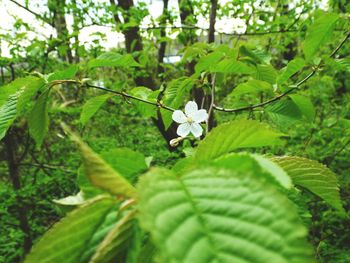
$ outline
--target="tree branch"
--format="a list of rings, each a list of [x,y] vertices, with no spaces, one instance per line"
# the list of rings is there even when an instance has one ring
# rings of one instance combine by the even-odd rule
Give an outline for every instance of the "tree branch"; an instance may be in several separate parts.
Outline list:
[[[21,4],[14,0],[11,0],[9,1],[24,9],[35,16],[35,17],[39,18],[39,19],[53,27],[53,22],[37,13],[30,9],[24,5]]]
[[[303,79],[294,85],[291,85],[289,90],[271,99],[264,102],[253,105],[249,105],[249,106],[231,109],[226,109],[222,107],[218,106],[214,104],[213,106],[215,110],[226,112],[240,112],[246,110],[252,110],[256,108],[264,107],[264,106],[279,100],[281,99],[292,92],[296,90],[303,84],[311,78],[317,72],[320,67],[320,63],[318,65],[314,67],[312,71]],[[345,43],[350,37],[350,30],[341,42],[333,51],[330,55],[329,58],[334,58],[335,56]]]
[[[84,83],[78,80],[57,80],[59,81],[54,81],[50,83],[50,88],[56,85],[57,85],[65,83],[72,83],[80,85],[81,87],[92,88],[104,91],[118,95],[126,99],[130,99],[138,101],[155,106],[159,108],[162,108],[169,111],[176,111],[170,107],[167,106],[158,101],[156,102],[149,101],[126,93],[113,90],[104,87],[88,84],[90,83]]]

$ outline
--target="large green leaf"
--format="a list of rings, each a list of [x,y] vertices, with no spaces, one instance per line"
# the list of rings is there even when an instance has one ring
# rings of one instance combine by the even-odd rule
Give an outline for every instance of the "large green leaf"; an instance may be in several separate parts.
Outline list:
[[[344,212],[340,197],[339,192],[338,182],[335,174],[329,169],[324,165],[315,161],[300,157],[292,157],[287,156],[283,157],[275,157],[271,159],[282,167],[288,174],[292,179],[293,183],[307,189],[320,197],[328,203],[334,207],[342,212]]]
[[[48,104],[48,97],[50,92],[51,91],[47,90],[45,92],[41,94],[36,103],[31,111],[28,116],[28,120],[29,132],[33,139],[35,140],[37,147],[40,147],[46,134],[48,130],[49,125]]]
[[[337,14],[331,13],[327,13],[320,11],[317,17],[312,25],[308,28],[306,37],[303,43],[303,49],[305,56],[307,60],[311,59],[321,46],[327,42],[331,37],[337,21],[339,17]]]
[[[136,221],[135,214],[134,210],[126,213],[117,223],[105,237],[99,245],[89,263],[106,263],[121,262],[125,262],[128,253],[127,253],[130,248],[130,244],[132,241],[134,234],[134,229]]]
[[[44,85],[44,80],[40,78],[31,76],[30,76],[23,78],[19,78],[17,79],[5,86],[1,87],[0,98],[0,106],[4,103],[5,103],[9,96],[14,94],[18,91],[22,89],[21,97],[22,97],[19,101],[19,107],[18,105],[19,112],[23,110],[27,102],[31,100],[31,99],[39,89],[41,87]]]
[[[272,93],[273,89],[271,84],[267,82],[253,79],[254,80],[248,80],[247,82],[240,84],[232,91],[231,95],[240,96],[240,95],[248,93],[253,94],[259,94],[263,92],[268,93]]]
[[[10,95],[6,101],[0,108],[0,139],[1,139],[5,136],[8,129],[12,124],[16,117],[17,113],[17,106],[18,98],[24,90],[19,90],[14,94]]]
[[[81,154],[83,158],[84,172],[90,180],[92,184],[115,195],[120,195],[128,198],[132,198],[136,196],[136,189],[121,175],[116,171],[105,161],[97,154],[91,150],[89,146],[82,141],[78,136],[71,132],[65,126],[65,130],[70,133],[71,138],[76,142],[79,147]]]
[[[195,155],[195,159],[198,161],[202,161],[211,160],[233,151],[237,149],[248,148],[277,145],[283,142],[280,138],[284,134],[273,131],[265,124],[257,121],[249,120],[238,120],[223,124],[215,128],[206,136],[204,140],[200,142]]]
[[[307,231],[301,223],[295,206],[283,195],[270,186],[245,173],[221,169],[207,169],[190,172],[179,177],[170,171],[163,169],[155,169],[144,176],[141,180],[139,186],[140,199],[139,197],[140,223],[143,228],[150,232],[155,245],[159,251],[160,262],[185,263],[227,262],[248,263],[246,262],[263,263],[269,262],[294,263],[313,262],[311,255],[311,248],[306,241]]]
[[[278,85],[279,84],[283,84],[284,83],[291,77],[296,73],[302,69],[305,65],[305,61],[301,58],[296,58],[292,60],[291,60],[283,70],[282,68],[282,71],[277,80]]]
[[[140,173],[145,171],[148,167],[145,161],[145,156],[140,153],[127,148],[115,148],[101,153],[101,157],[112,167],[131,182],[133,183],[136,182],[137,177]]]
[[[113,199],[105,197],[99,197],[87,203],[76,209],[67,216],[53,226],[34,246],[24,261],[26,263],[63,263],[76,263],[81,262],[82,256],[86,249],[88,249],[90,242],[96,231],[104,222],[105,218],[116,205],[115,201]]]
[[[1,87],[0,98],[0,140],[4,137],[8,128],[12,125],[13,121],[24,113],[31,101],[33,97],[44,84],[44,82],[42,79],[35,77],[27,77],[18,79],[3,87]]]
[[[114,95],[109,94],[105,94],[103,95],[97,96],[88,100],[84,105],[80,116],[80,122],[84,125],[89,121],[92,116],[96,113],[107,100],[113,96]]]
[[[127,54],[123,55],[115,52],[107,52],[92,60],[88,63],[89,68],[100,67],[125,67],[123,68],[132,67],[137,67],[141,65],[135,61],[133,57],[129,54]]]

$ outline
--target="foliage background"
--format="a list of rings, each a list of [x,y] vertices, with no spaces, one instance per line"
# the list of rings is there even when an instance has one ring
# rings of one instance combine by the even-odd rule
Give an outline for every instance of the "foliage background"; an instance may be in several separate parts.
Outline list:
[[[14,22],[10,30],[2,30],[1,37],[2,48],[7,47],[0,55],[1,87],[20,77],[33,76],[66,70],[72,65],[78,65],[77,78],[89,78],[93,84],[107,87],[113,90],[131,92],[136,86],[146,86],[156,90],[177,85],[176,79],[195,73],[194,63],[210,51],[214,51],[224,45],[231,47],[245,47],[248,51],[240,49],[241,53],[262,61],[268,61],[275,69],[272,74],[281,75],[280,71],[293,58],[301,56],[307,31],[313,24],[316,18],[326,11],[341,17],[327,44],[321,45],[312,59],[315,64],[322,58],[325,62],[321,69],[307,82],[299,94],[308,96],[314,106],[315,116],[311,119],[299,118],[295,112],[278,113],[274,119],[258,111],[235,113],[214,112],[216,124],[239,118],[265,120],[289,136],[286,147],[276,147],[270,153],[281,155],[297,155],[320,161],[336,172],[340,181],[344,209],[349,210],[350,181],[348,176],[350,171],[350,122],[349,45],[345,45],[334,60],[326,58],[337,45],[349,28],[348,20],[350,5],[341,0],[323,1],[221,1],[159,1],[159,7],[171,6],[158,17],[149,17],[148,1],[137,1],[134,7],[125,6],[126,1],[54,1],[18,1],[2,0],[2,4],[14,5],[35,19],[35,24],[27,23],[26,17],[17,16],[13,11]],[[159,132],[159,124],[149,117],[153,114],[139,109],[139,105],[119,97],[110,98],[84,127],[79,121],[83,106],[88,99],[105,93],[91,89],[82,90],[72,85],[63,84],[51,98],[49,131],[40,149],[29,135],[26,121],[19,118],[9,132],[11,139],[3,140],[0,149],[0,262],[20,262],[28,249],[25,236],[33,242],[66,213],[51,200],[78,193],[77,178],[80,158],[73,144],[63,134],[60,124],[63,120],[76,129],[93,150],[100,153],[116,147],[127,147],[152,158],[152,165],[171,166],[181,157],[191,154],[191,146],[196,145],[197,141],[186,141],[177,148],[168,147],[169,139],[174,138],[174,133]],[[308,223],[310,227],[309,237],[319,262],[349,262],[350,224],[348,218],[341,218],[318,198],[305,191],[304,195],[311,213]],[[106,51],[103,32],[95,32],[87,44],[79,38],[82,31],[92,25],[110,28],[126,39],[126,46],[118,42],[111,50],[123,54],[130,53],[143,67],[138,69],[125,65],[92,69],[88,67],[88,63]],[[259,102],[264,96],[246,95],[240,98],[232,94],[233,87],[248,80],[246,76],[237,74],[221,79],[218,73],[218,89],[216,95],[216,103],[231,108]],[[15,151],[16,165],[20,178],[20,187],[16,187],[9,171],[9,143]],[[210,95],[204,81],[193,90],[191,96],[185,95],[177,108],[182,107],[187,98]],[[210,10],[216,2],[216,21],[226,21],[226,26],[210,31]],[[292,76],[290,82],[300,80],[308,74],[311,66]],[[37,30],[39,24],[45,28],[49,23],[53,33],[43,37]],[[232,18],[239,18],[238,27],[232,27]],[[173,58],[181,58],[177,63],[162,63]],[[63,19],[73,18],[70,24]],[[23,220],[27,222],[27,226],[20,225]]]

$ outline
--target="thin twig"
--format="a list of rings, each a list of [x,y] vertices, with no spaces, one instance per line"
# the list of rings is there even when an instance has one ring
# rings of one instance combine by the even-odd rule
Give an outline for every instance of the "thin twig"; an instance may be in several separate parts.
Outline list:
[[[222,107],[218,106],[214,104],[213,106],[215,110],[226,112],[240,112],[246,110],[251,110],[256,108],[263,107],[269,104],[279,100],[281,99],[292,92],[296,90],[313,76],[314,76],[320,67],[320,63],[313,68],[313,69],[306,77],[294,85],[289,86],[290,88],[285,92],[271,99],[264,102],[253,105],[251,105],[243,107],[231,109],[226,109]],[[330,55],[329,57],[332,58],[336,55],[338,51],[342,48],[345,43],[350,37],[350,30],[341,42],[333,51]]]
[[[57,80],[59,81],[54,81],[50,83],[50,87],[61,84],[66,83],[72,83],[80,85],[81,87],[92,88],[104,91],[115,94],[127,99],[130,99],[138,101],[155,106],[159,108],[162,108],[169,111],[176,111],[173,109],[163,104],[159,101],[155,102],[146,100],[132,95],[126,93],[113,90],[104,87],[93,85],[88,83],[84,83],[78,80]]]

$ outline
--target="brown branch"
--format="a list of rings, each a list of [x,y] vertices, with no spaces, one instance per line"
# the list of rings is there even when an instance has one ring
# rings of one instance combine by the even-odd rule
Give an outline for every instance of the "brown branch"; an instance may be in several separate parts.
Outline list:
[[[59,81],[54,81],[50,83],[49,88],[53,87],[53,86],[65,83],[72,83],[80,85],[81,87],[92,88],[104,91],[118,95],[126,99],[130,99],[138,101],[155,106],[159,108],[162,108],[169,111],[176,111],[170,107],[167,106],[158,101],[156,102],[149,101],[126,93],[113,90],[104,87],[88,84],[90,83],[84,83],[78,80],[57,80]]]
[[[22,8],[32,14],[36,17],[39,18],[39,19],[53,27],[53,22],[37,13],[30,9],[26,6],[21,4],[14,0],[10,0],[10,2],[11,2]]]
[[[281,99],[292,92],[296,90],[313,76],[314,76],[320,67],[320,63],[318,65],[314,67],[312,71],[303,79],[294,85],[291,85],[289,90],[271,99],[264,102],[253,105],[249,105],[249,106],[231,109],[226,109],[222,107],[215,105],[213,106],[215,110],[226,112],[239,112],[247,110],[254,110],[252,109],[263,107],[269,104],[279,100]],[[343,46],[350,37],[350,30],[341,42],[333,51],[330,55],[329,58],[334,58],[334,57],[337,53]]]

